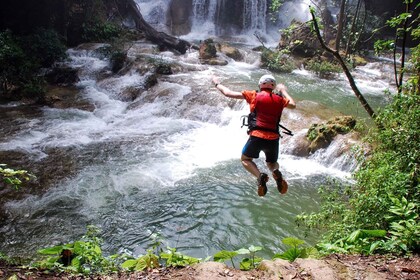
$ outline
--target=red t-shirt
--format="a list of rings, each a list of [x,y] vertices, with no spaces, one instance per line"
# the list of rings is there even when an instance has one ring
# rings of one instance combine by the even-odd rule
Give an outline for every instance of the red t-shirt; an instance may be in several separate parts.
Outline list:
[[[290,101],[286,98],[267,91],[262,90],[261,92],[252,91],[248,91],[244,90],[242,94],[247,102],[250,106],[250,111],[252,112],[256,109],[257,105],[257,95],[262,95],[264,96],[259,96],[258,101],[259,99],[258,105],[260,113],[258,113],[257,121],[261,118],[270,122],[269,126],[276,127],[277,125],[277,121],[281,116],[283,109],[288,105]],[[250,135],[253,136],[269,140],[274,140],[279,138],[279,134],[275,132],[257,129],[250,132]]]

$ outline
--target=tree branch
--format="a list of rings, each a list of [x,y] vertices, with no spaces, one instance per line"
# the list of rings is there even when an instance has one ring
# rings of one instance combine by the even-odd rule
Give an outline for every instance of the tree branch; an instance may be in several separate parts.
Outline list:
[[[316,17],[312,9],[310,7],[310,11],[314,25],[315,32],[318,39],[321,45],[325,50],[333,55],[339,62],[349,82],[352,89],[362,106],[366,111],[369,115],[370,117],[374,119],[376,117],[375,113],[366,100],[358,88],[353,77],[338,50],[335,50],[327,46],[322,38],[319,27],[317,22]]]

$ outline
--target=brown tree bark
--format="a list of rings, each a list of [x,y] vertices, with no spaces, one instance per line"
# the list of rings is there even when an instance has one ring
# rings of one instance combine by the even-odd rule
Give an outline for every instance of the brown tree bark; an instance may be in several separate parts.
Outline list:
[[[136,28],[144,33],[147,39],[156,44],[163,49],[168,48],[166,49],[174,50],[182,54],[186,53],[187,50],[191,47],[191,43],[187,41],[183,40],[167,34],[163,32],[160,32],[155,29],[149,24],[145,21],[135,1],[133,0],[125,0],[124,2],[126,6],[125,8],[129,10],[134,19],[136,26]]]
[[[345,12],[346,0],[342,0],[341,2],[339,15],[338,22],[337,32],[335,46],[336,50],[339,50],[340,48],[340,44],[342,37],[343,29],[345,22]]]

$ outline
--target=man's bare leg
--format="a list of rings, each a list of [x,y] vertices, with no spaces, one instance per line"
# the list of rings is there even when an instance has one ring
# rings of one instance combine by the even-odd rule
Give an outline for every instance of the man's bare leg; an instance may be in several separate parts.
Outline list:
[[[257,178],[259,177],[261,172],[260,171],[257,166],[253,160],[253,158],[243,155],[241,157],[241,162],[243,166],[246,170]]]
[[[241,161],[243,165],[246,170],[257,178],[258,185],[258,189],[257,192],[259,196],[264,196],[267,192],[267,188],[266,183],[269,179],[267,174],[263,173],[262,174],[253,160],[253,158],[248,157],[244,155],[241,156]]]

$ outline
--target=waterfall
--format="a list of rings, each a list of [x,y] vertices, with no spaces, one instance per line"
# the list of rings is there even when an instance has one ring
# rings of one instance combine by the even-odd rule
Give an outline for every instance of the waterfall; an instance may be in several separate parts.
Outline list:
[[[264,32],[266,31],[266,21],[267,1],[265,0],[245,0],[244,6],[243,17],[243,26],[245,30],[257,30]]]
[[[271,1],[265,0],[245,0],[239,1],[217,0],[195,0],[189,1],[161,0],[157,1],[143,0],[136,0],[145,19],[151,24],[163,31],[176,33],[172,35],[178,35],[185,36],[189,39],[203,39],[214,35],[231,37],[242,36],[250,38],[249,34],[258,33],[273,33],[269,36],[276,42],[279,37],[278,29],[287,27],[291,20],[295,18],[300,20],[304,19],[304,15],[309,16],[308,5],[308,0],[291,0],[285,3],[279,14],[277,23],[270,20],[269,7]],[[172,24],[176,23],[180,19],[174,18],[166,18],[172,15],[178,15],[190,10],[188,19],[189,29],[183,29],[184,33],[177,33],[181,29],[173,28],[168,29],[168,21]]]

